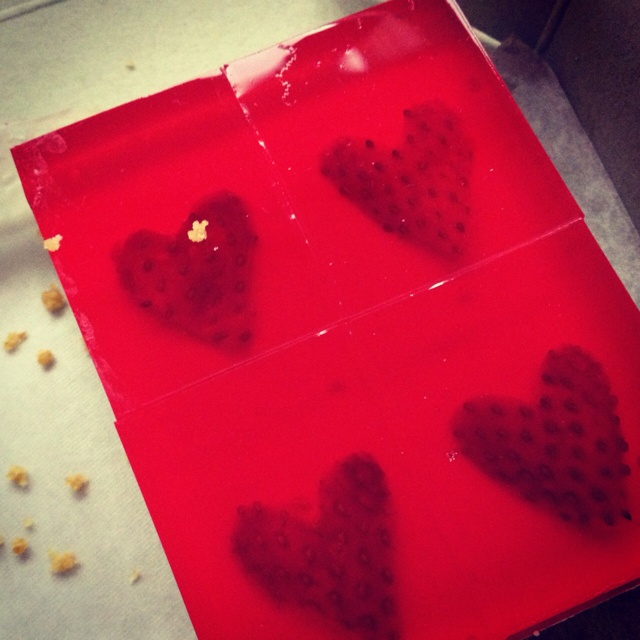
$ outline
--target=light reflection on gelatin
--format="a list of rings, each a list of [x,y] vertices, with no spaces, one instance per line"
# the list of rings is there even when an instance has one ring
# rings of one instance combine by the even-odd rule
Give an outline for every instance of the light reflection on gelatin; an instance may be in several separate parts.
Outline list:
[[[344,54],[340,63],[341,70],[353,73],[365,73],[368,69],[368,64],[366,59],[360,50],[354,47],[350,47]]]

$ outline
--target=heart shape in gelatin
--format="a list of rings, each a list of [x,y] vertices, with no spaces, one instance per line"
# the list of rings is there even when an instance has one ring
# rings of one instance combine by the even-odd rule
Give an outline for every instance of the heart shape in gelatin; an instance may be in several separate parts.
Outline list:
[[[145,312],[152,315],[165,325],[179,329],[196,338],[223,348],[234,349],[246,347],[252,340],[251,315],[249,303],[254,252],[257,238],[252,229],[248,213],[242,201],[234,194],[225,191],[216,194],[191,212],[173,238],[145,229],[135,231],[114,253],[119,280],[131,299]]]
[[[428,102],[403,111],[403,136],[396,146],[388,147],[371,138],[361,139],[347,137],[339,139],[321,158],[321,173],[335,185],[339,192],[380,225],[382,229],[443,258],[456,259],[464,252],[470,214],[469,199],[469,178],[473,154],[470,142],[463,130],[458,116],[451,109],[439,102]]]
[[[305,522],[280,509],[270,508],[257,503],[239,508],[232,538],[233,550],[245,573],[275,601],[315,611],[319,615],[357,633],[366,640],[399,640],[398,623],[394,590],[392,525],[389,510],[389,493],[382,469],[369,454],[360,453],[351,455],[341,462],[319,483],[319,518],[314,522]]]
[[[609,380],[601,365],[578,346],[568,345],[549,351],[543,363],[540,378],[539,398],[534,405],[512,398],[487,395],[465,401],[452,420],[453,433],[459,443],[460,451],[488,475],[506,485],[526,499],[579,526],[615,525],[622,518],[630,520],[624,486],[631,469],[623,460],[628,445],[622,434],[620,420],[616,413],[617,398],[611,392]]]

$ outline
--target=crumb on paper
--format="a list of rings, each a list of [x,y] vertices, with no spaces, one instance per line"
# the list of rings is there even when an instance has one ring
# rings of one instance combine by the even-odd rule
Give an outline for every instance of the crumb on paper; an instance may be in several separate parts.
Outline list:
[[[55,235],[55,236],[48,238],[43,241],[43,245],[45,249],[51,252],[57,251],[60,247],[60,245],[62,238],[60,234]]]
[[[29,483],[29,479],[27,470],[23,467],[19,465],[11,465],[6,475],[7,478],[16,485],[22,488],[26,488]]]
[[[43,304],[48,311],[55,314],[65,307],[66,301],[61,291],[57,287],[55,283],[52,283],[48,289],[42,292],[41,297]]]
[[[15,537],[12,542],[12,551],[14,555],[20,556],[24,554],[28,550],[29,546],[29,542],[27,539],[20,537]]]
[[[202,221],[194,221],[192,225],[192,229],[187,232],[188,238],[192,241],[197,243],[201,242],[207,238],[206,228],[209,223],[206,219]]]
[[[75,554],[69,551],[61,552],[50,550],[48,554],[50,559],[50,571],[53,573],[64,573],[69,571],[78,565]]]
[[[130,61],[125,64],[126,69],[130,71],[134,71],[136,68],[136,66],[134,62],[132,61]]]
[[[53,354],[49,349],[43,349],[38,351],[37,357],[37,361],[44,369],[48,369],[52,367],[55,362],[55,358]]]
[[[24,528],[30,530],[34,528],[35,522],[33,518],[31,517],[24,517],[22,523]]]
[[[89,481],[88,477],[81,473],[74,473],[69,475],[65,479],[65,483],[75,492],[80,492],[85,491]]]
[[[134,584],[140,581],[142,574],[140,570],[136,568],[133,568],[129,576],[129,582],[130,584]]]
[[[5,339],[3,344],[5,351],[10,352],[15,351],[20,344],[26,339],[27,335],[28,334],[24,331],[20,332],[10,332]]]

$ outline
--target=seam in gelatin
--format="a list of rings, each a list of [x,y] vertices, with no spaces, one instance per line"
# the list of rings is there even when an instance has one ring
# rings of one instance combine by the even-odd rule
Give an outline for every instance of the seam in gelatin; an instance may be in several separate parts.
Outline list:
[[[332,331],[348,325],[359,319],[399,304],[406,300],[441,287],[500,259],[546,238],[580,223],[586,226],[582,219],[578,219],[559,226],[552,230],[535,238],[494,254],[469,266],[458,270],[445,279],[434,282],[430,282],[366,308],[343,317],[322,327],[288,340],[220,369],[208,375],[176,388],[169,392],[160,395],[131,409],[122,411],[121,417],[128,416],[162,402],[167,398],[206,383],[233,370],[252,365],[254,362],[269,358],[275,354],[315,338],[320,338]]]

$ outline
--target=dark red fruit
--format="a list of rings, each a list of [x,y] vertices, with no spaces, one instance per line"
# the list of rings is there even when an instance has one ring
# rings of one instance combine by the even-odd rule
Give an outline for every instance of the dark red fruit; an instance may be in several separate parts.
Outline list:
[[[469,219],[469,179],[472,156],[471,145],[462,131],[458,118],[450,109],[439,103],[428,103],[403,111],[404,137],[395,148],[387,148],[370,139],[363,140],[350,138],[342,138],[322,157],[321,172],[334,183],[341,193],[377,222],[384,230],[446,258],[456,258],[463,252]]]
[[[399,640],[399,634],[392,563],[393,543],[389,509],[389,494],[382,469],[369,454],[353,454],[337,465],[320,483],[319,499],[320,517],[315,523],[304,522],[283,511],[266,507],[257,503],[249,507],[240,507],[233,536],[233,549],[243,568],[274,600],[308,609],[357,633],[366,640]]]
[[[252,338],[249,302],[253,256],[257,238],[252,229],[247,211],[239,198],[230,192],[220,192],[202,204],[190,214],[173,238],[148,230],[140,230],[131,235],[114,254],[120,281],[131,297],[140,307],[166,324],[182,330],[199,339],[225,348],[238,348],[248,344]],[[187,237],[194,223],[207,221],[206,239],[196,242]]]
[[[616,410],[617,399],[611,392],[609,380],[600,364],[578,346],[566,346],[548,352],[543,364],[540,381],[540,397],[534,406],[512,398],[484,396],[465,402],[453,420],[453,432],[460,444],[460,451],[490,476],[508,485],[526,499],[548,509],[563,519],[585,527],[599,524],[614,525],[621,517],[630,520],[624,487],[630,468],[623,460],[628,446],[623,436]]]

